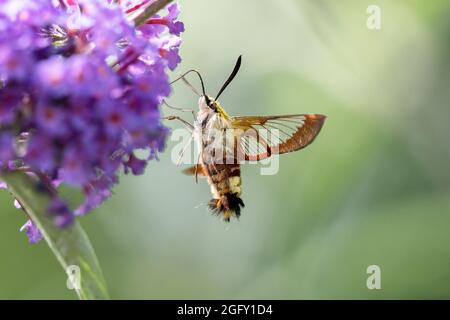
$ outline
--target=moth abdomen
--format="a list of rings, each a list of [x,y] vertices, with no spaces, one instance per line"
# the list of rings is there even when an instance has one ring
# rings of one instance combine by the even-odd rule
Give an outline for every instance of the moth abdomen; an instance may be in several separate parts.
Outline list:
[[[241,193],[241,189],[240,164],[209,164],[207,167],[207,171],[209,175],[209,181],[214,198],[209,203],[209,207],[214,213],[222,215],[225,221],[229,221],[232,216],[239,218],[241,212],[241,208],[245,205],[240,197]]]

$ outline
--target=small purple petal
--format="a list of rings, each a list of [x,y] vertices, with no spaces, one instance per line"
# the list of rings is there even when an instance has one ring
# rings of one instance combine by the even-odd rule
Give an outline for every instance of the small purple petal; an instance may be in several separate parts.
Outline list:
[[[134,175],[139,175],[143,174],[147,165],[147,161],[146,160],[142,160],[138,158],[133,154],[130,154],[129,157],[128,162],[127,160],[124,164],[125,173],[128,173],[130,169],[131,171]]]
[[[40,231],[36,225],[30,220],[29,220],[20,228],[20,232],[21,232],[25,231],[28,238],[30,244],[35,244],[39,242],[39,241],[43,239],[43,237]]]

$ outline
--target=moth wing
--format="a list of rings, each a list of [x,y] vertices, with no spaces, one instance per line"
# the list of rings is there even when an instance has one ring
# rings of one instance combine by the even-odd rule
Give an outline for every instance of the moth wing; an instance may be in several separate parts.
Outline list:
[[[299,150],[304,148],[313,142],[319,133],[323,125],[326,118],[324,115],[316,114],[295,114],[293,115],[263,116],[243,116],[231,118],[231,125],[234,131],[238,132],[239,141],[237,146],[240,158],[249,161],[257,161],[265,159],[275,154],[282,154]]]

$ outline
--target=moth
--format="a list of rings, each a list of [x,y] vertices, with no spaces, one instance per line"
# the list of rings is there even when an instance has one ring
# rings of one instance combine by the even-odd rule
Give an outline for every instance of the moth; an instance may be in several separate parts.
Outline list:
[[[222,216],[225,221],[229,222],[232,217],[239,218],[245,202],[241,199],[242,191],[241,164],[250,161],[259,161],[283,154],[303,149],[312,143],[320,132],[326,117],[320,114],[300,114],[261,116],[229,116],[217,99],[233,80],[240,69],[242,57],[239,56],[232,72],[217,94],[214,98],[206,94],[203,80],[199,72],[191,69],[172,82],[173,83],[181,79],[200,97],[198,103],[199,110],[196,115],[194,110],[177,108],[170,106],[165,102],[166,106],[173,109],[192,112],[195,120],[193,125],[178,116],[171,116],[163,118],[170,120],[181,120],[192,132],[192,137],[197,144],[199,152],[196,165],[185,170],[184,173],[195,176],[196,180],[198,176],[205,177],[210,187],[213,197],[209,202],[209,208],[215,213]],[[185,77],[191,72],[196,73],[200,80],[202,88],[201,94]]]

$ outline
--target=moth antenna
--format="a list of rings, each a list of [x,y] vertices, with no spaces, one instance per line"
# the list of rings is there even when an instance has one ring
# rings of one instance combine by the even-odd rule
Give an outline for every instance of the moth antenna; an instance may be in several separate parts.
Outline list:
[[[242,55],[240,55],[237,60],[234,68],[232,72],[222,87],[219,91],[219,92],[216,96],[215,100],[217,100],[219,97],[227,87],[233,80],[237,74],[240,68],[242,59]]]

